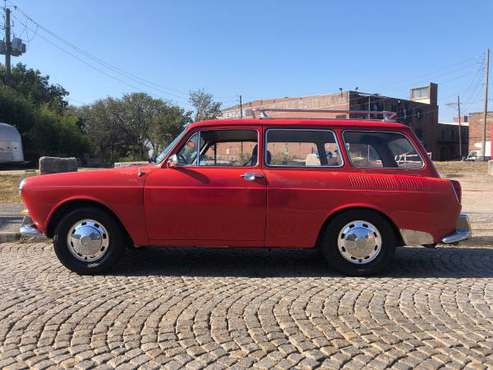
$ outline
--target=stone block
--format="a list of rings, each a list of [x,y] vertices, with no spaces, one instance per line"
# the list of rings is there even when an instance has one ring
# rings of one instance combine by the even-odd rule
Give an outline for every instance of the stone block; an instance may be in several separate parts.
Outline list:
[[[76,172],[78,169],[78,160],[74,157],[66,157],[68,158],[43,156],[39,160],[39,170],[40,174],[45,174],[65,172]]]

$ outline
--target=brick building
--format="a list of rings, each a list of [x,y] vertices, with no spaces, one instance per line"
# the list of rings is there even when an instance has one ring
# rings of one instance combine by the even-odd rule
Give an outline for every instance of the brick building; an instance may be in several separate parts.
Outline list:
[[[460,128],[461,130],[462,153],[459,149],[459,126],[457,118],[453,122],[439,123],[437,127],[436,142],[436,146],[438,151],[437,155],[434,155],[434,159],[439,160],[460,160],[468,154],[469,136],[469,124],[466,116],[462,119]]]
[[[445,133],[444,139],[439,139],[442,131],[447,132],[456,130],[447,126],[442,128],[438,123],[437,84],[431,83],[426,86],[410,89],[410,99],[393,98],[376,94],[369,94],[355,90],[345,91],[324,95],[314,96],[277,98],[251,101],[243,104],[243,116],[247,117],[253,108],[287,108],[310,109],[330,109],[360,111],[365,112],[360,114],[351,114],[351,118],[383,118],[381,114],[370,113],[376,111],[390,111],[398,113],[396,120],[411,127],[422,142],[428,152],[432,152],[433,158],[437,160],[449,160],[459,158],[453,149],[446,150],[441,148],[450,144],[452,134]],[[236,105],[223,110],[222,118],[240,118],[240,106]],[[312,118],[321,117],[320,113],[303,112],[303,113],[290,113],[290,116]],[[346,118],[347,114],[333,114],[333,118]],[[282,116],[286,114],[273,112],[271,116]],[[327,117],[327,113],[321,116]]]
[[[482,156],[483,131],[484,119],[484,113],[482,112],[469,113],[469,152],[476,152],[478,156]],[[492,146],[493,136],[493,112],[488,112],[487,116],[486,139],[486,147],[487,151],[486,156],[490,156],[493,157],[493,150]]]

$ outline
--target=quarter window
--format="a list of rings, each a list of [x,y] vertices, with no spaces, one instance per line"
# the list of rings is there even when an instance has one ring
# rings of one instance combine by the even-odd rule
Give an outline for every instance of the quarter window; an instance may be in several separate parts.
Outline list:
[[[404,135],[397,133],[382,132],[346,131],[343,135],[348,155],[353,166],[359,168],[391,168],[418,169],[423,167],[423,161],[415,148],[411,143]]]
[[[301,167],[334,167],[342,165],[342,160],[337,142],[333,132],[326,130],[275,129],[268,129],[266,136],[266,147],[265,160],[267,165],[272,166]]]
[[[178,152],[177,151],[178,164],[183,166],[196,164],[196,160],[198,156],[198,150],[200,137],[200,133],[196,133],[191,136]]]

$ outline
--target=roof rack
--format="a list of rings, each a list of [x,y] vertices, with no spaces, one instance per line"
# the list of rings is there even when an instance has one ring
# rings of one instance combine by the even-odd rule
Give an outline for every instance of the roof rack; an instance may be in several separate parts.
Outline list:
[[[246,110],[246,115],[251,114],[253,118],[256,118],[258,112],[258,118],[264,119],[275,118],[294,118],[315,119],[319,119],[324,117],[298,117],[300,116],[292,117],[272,117],[265,112],[276,112],[299,113],[337,113],[350,115],[355,114],[369,116],[368,120],[373,120],[394,121],[396,116],[396,112],[386,111],[373,111],[351,110],[323,109],[312,109],[290,108],[254,108]],[[380,119],[370,118],[373,116],[377,116],[380,115],[384,118]],[[346,120],[352,117],[345,117]],[[330,118],[335,118],[333,117],[327,117]]]

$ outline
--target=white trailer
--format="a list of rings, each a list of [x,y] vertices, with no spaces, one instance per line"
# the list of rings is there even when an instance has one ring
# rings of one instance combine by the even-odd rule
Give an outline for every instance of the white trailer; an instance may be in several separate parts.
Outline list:
[[[24,162],[24,158],[21,137],[18,131],[14,126],[4,123],[0,123],[0,164],[19,163]]]

